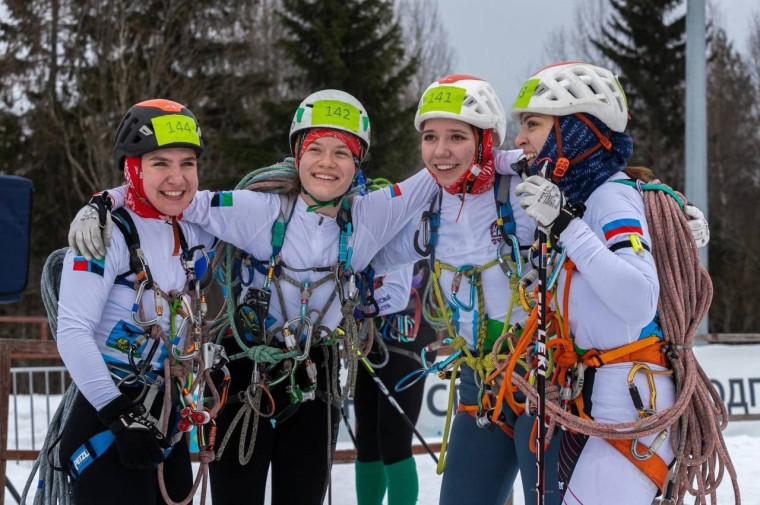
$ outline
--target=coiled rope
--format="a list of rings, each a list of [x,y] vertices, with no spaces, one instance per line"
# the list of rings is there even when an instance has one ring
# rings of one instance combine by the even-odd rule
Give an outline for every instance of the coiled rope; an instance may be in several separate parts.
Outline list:
[[[78,389],[72,381],[65,393],[61,402],[50,420],[47,435],[40,450],[23,490],[21,503],[26,503],[27,496],[35,477],[39,471],[38,482],[33,501],[34,505],[46,505],[53,504],[72,505],[71,486],[67,475],[53,468],[62,466],[57,442],[71,414]],[[48,317],[49,326],[54,339],[57,333],[58,298],[63,259],[68,248],[62,248],[51,253],[45,262],[41,276],[41,295]],[[53,460],[49,461],[49,452]]]

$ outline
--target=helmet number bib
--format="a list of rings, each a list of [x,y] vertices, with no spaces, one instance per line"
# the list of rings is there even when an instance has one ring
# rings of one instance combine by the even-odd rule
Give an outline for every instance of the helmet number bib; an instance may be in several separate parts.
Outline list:
[[[162,146],[170,144],[181,143],[199,146],[201,145],[196,122],[190,116],[175,114],[169,114],[150,119],[156,136],[156,141],[158,146]]]
[[[540,79],[529,79],[523,86],[518,94],[518,95],[512,108],[523,108],[527,107],[530,100],[533,96],[537,87],[540,82]]]
[[[361,114],[358,108],[345,102],[334,100],[319,100],[314,103],[312,115],[312,125],[320,124],[326,126],[330,125],[346,129],[353,132],[359,132]]]
[[[439,86],[429,89],[423,96],[418,112],[419,115],[435,111],[444,112],[449,112],[455,114],[460,114],[463,105],[466,92],[464,88],[452,86]]]

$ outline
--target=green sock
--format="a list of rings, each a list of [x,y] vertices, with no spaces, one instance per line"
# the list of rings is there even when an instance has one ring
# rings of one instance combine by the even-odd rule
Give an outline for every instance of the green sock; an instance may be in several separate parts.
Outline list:
[[[413,457],[407,459],[390,465],[385,465],[385,472],[387,476],[388,484],[388,505],[413,505],[417,503],[419,487],[415,461]]]
[[[382,505],[383,498],[385,494],[387,483],[385,470],[382,461],[362,462],[355,460],[355,477],[357,500],[358,505]]]

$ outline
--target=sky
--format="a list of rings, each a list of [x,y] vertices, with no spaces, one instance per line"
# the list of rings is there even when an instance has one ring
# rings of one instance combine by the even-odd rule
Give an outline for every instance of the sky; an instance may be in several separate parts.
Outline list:
[[[545,55],[545,45],[555,31],[573,27],[576,8],[591,0],[437,0],[439,12],[449,37],[449,41],[455,54],[454,72],[474,75],[487,80],[493,85],[507,112],[523,81],[537,70],[552,62]],[[714,10],[720,17],[717,23],[725,28],[737,49],[745,51],[752,15],[760,15],[760,2],[756,0],[711,0]]]

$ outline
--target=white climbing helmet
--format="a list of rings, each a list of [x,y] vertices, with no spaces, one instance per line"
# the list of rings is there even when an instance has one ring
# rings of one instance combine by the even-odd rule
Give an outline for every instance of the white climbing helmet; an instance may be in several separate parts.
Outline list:
[[[317,127],[321,127],[344,131],[353,134],[359,138],[363,145],[365,157],[370,145],[370,120],[363,105],[353,96],[343,91],[331,89],[326,89],[311,94],[302,101],[292,120],[289,137],[292,150],[296,137],[302,131]]]
[[[521,113],[530,112],[558,116],[562,116],[577,113],[586,113],[594,116],[603,122],[613,131],[624,132],[628,118],[628,106],[626,97],[617,77],[610,70],[584,62],[563,62],[545,68],[539,71],[526,81],[518,94],[511,111],[512,118],[519,122]]]
[[[439,118],[448,118],[462,121],[482,129],[493,129],[493,146],[498,147],[504,141],[506,133],[506,114],[501,102],[490,84],[486,81],[470,75],[457,74],[445,77],[431,84],[425,91],[419,102],[414,123],[417,131],[422,131],[422,123],[428,119]]]

